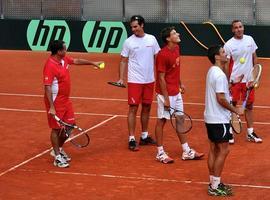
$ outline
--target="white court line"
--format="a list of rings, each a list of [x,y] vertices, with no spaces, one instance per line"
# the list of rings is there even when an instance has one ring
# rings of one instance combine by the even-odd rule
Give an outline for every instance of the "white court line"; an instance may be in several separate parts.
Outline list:
[[[72,99],[87,100],[91,100],[108,101],[114,101],[127,102],[127,100],[125,99],[106,98],[105,98],[87,97],[69,97]],[[42,98],[45,96],[43,95],[28,94],[10,93],[0,93],[0,96],[11,96],[28,97]],[[202,103],[184,102],[184,105],[190,105],[203,106],[206,104]],[[270,109],[270,106],[261,105],[254,105],[254,108],[269,109]],[[155,102],[156,104],[156,101],[152,101]]]
[[[22,112],[39,113],[45,113],[45,111],[43,110],[21,109],[3,108],[0,107],[0,111],[5,111]],[[103,114],[97,113],[79,112],[75,112],[75,114],[80,115],[98,116],[112,116],[117,115],[117,117],[122,117],[126,118],[127,116],[128,115],[114,114],[109,114],[101,113]],[[259,122],[255,121],[254,124],[261,125],[270,125],[270,122]],[[204,122],[204,119],[196,118],[192,118],[192,121],[200,122]],[[150,119],[155,119],[158,117],[150,116]],[[140,118],[140,116],[138,115],[135,117]],[[242,121],[243,124],[247,123],[244,121]]]
[[[11,171],[12,171],[23,165],[24,165],[37,158],[40,157],[50,151],[53,148],[50,148],[40,153],[35,156],[28,159],[10,168],[1,173],[0,172],[0,177]],[[117,117],[117,115],[115,115],[111,117],[91,127],[87,129],[81,133],[80,134],[86,133],[94,129],[99,127],[100,126]],[[67,140],[66,142],[68,142]]]
[[[55,171],[36,170],[22,169],[19,171],[32,172],[46,173],[55,174],[68,175],[83,176],[100,177],[109,178],[122,179],[141,180],[145,181],[162,182],[172,182],[176,183],[193,184],[207,185],[210,183],[208,182],[197,181],[185,180],[170,179],[164,178],[166,179],[161,178],[149,177],[144,177],[124,176],[118,175],[102,174],[82,173],[73,172]],[[229,183],[229,185],[237,187],[252,188],[266,189],[270,189],[270,186],[259,185],[239,184]]]

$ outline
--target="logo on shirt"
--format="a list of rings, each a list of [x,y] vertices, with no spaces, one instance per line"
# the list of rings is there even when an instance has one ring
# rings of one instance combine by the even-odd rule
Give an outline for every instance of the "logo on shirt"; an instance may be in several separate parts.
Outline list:
[[[124,42],[127,37],[127,32],[125,27],[123,23],[121,22],[112,22],[88,21],[85,25],[83,29],[82,38],[84,46],[87,52],[93,52],[114,53],[120,53],[122,46]]]
[[[45,78],[44,76],[44,80],[47,81],[50,79],[46,76]]]
[[[28,26],[27,31],[27,39],[29,47],[33,50],[39,50],[45,51],[49,50],[49,45],[50,41],[55,40],[64,40],[68,49],[68,45],[69,46],[71,37],[70,30],[65,20],[31,20]]]
[[[175,67],[180,65],[180,57],[177,57],[175,61],[175,65],[174,63],[173,68],[175,68]]]

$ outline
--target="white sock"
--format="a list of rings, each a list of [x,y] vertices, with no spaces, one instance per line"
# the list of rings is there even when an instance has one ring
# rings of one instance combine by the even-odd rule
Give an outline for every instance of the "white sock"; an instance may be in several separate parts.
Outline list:
[[[214,175],[213,177],[213,175],[209,175],[210,184],[212,184],[213,180]]]
[[[211,186],[213,189],[217,189],[219,184],[220,184],[220,182],[221,178],[219,177],[217,177],[213,176]]]
[[[141,138],[144,139],[146,139],[148,135],[148,132],[142,132],[141,134]]]
[[[253,132],[253,128],[247,128],[247,132],[248,134],[252,134]]]
[[[134,140],[135,140],[135,136],[129,136],[129,141]]]
[[[160,155],[164,153],[164,151],[163,146],[159,146],[157,147],[158,153],[158,155]]]
[[[183,144],[182,143],[182,147],[183,151],[187,153],[190,152],[191,149],[190,148],[187,142]]]

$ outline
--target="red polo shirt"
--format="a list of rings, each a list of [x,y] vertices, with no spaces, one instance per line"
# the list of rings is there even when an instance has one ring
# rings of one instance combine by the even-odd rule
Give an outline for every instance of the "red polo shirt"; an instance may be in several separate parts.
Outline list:
[[[50,85],[52,86],[52,90],[53,98],[54,103],[64,103],[69,98],[71,86],[70,79],[69,69],[69,65],[74,63],[74,61],[72,58],[65,56],[60,62],[53,57],[51,56],[46,62],[43,72],[43,84],[46,85]]]
[[[168,95],[170,96],[174,96],[178,94],[179,93],[180,75],[180,50],[178,45],[172,49],[169,49],[168,46],[163,47],[160,51],[157,56],[156,65],[156,72],[157,76],[156,80],[156,92],[160,94],[161,94],[159,79],[159,74],[161,73],[165,73],[165,78],[167,89]]]

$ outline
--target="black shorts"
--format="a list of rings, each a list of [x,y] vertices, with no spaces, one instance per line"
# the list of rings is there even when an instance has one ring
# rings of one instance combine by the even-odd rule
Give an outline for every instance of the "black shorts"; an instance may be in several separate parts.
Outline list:
[[[230,129],[230,125],[229,123],[221,124],[211,124],[205,123],[207,129],[208,137],[209,140],[215,143],[228,142],[231,138],[232,140],[232,135],[229,130]]]

